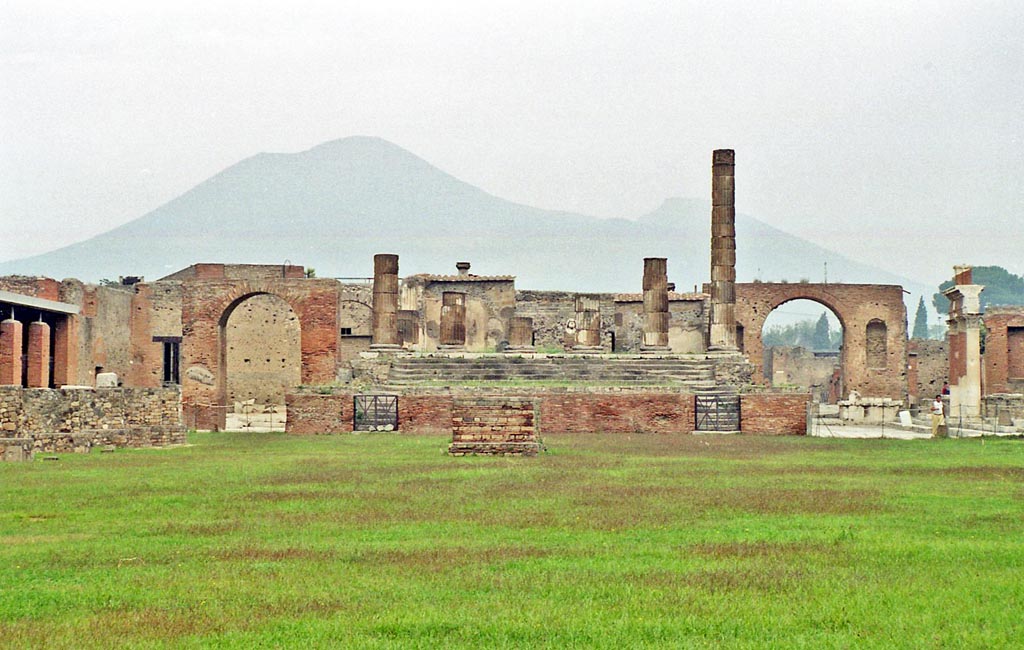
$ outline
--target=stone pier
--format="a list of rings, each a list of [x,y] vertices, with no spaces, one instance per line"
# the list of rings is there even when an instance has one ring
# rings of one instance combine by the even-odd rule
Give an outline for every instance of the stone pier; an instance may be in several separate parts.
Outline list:
[[[22,371],[23,327],[21,322],[12,318],[0,322],[0,385],[11,385],[20,386],[22,382]]]
[[[445,291],[442,295],[442,302],[440,318],[440,332],[439,343],[441,348],[455,350],[464,349],[466,340],[466,330],[465,293],[459,292]]]
[[[710,350],[737,350],[735,306],[736,257],[735,236],[735,184],[734,180],[735,154],[731,148],[713,151],[712,182],[712,213],[710,305],[711,314],[710,335]]]
[[[372,304],[372,339],[371,350],[389,351],[401,349],[398,325],[398,256],[393,254],[376,254],[374,258],[374,270]]]
[[[643,291],[643,303],[644,321],[643,338],[641,348],[641,352],[664,353],[669,351],[669,341],[668,336],[669,324],[667,268],[667,258],[644,258]]]
[[[948,325],[949,355],[949,377],[950,391],[948,416],[953,417],[975,418],[981,415],[982,400],[981,377],[981,315],[980,294],[985,287],[973,283],[972,266],[955,266],[954,286],[942,292],[950,301]]]

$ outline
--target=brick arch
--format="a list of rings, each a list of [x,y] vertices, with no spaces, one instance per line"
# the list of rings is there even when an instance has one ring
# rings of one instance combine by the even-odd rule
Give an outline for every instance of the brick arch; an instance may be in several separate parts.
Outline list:
[[[200,427],[222,427],[225,392],[223,348],[223,327],[234,308],[251,296],[262,294],[274,295],[288,304],[299,319],[301,351],[301,381],[305,384],[328,384],[336,378],[339,334],[337,326],[339,291],[340,284],[329,279],[286,278],[261,281],[219,278],[207,279],[186,279],[182,284],[182,397],[185,404],[202,414],[191,419]]]
[[[845,391],[855,390],[865,396],[905,399],[907,393],[906,374],[907,361],[906,342],[907,336],[906,313],[902,287],[894,285],[828,284],[806,283],[736,283],[736,321],[744,330],[743,351],[756,367],[755,379],[763,383],[763,345],[761,333],[765,320],[772,311],[781,305],[794,300],[803,299],[814,301],[831,310],[843,326],[843,347],[841,353],[841,365]],[[877,368],[867,368],[867,324],[874,319],[886,326],[885,366]]]

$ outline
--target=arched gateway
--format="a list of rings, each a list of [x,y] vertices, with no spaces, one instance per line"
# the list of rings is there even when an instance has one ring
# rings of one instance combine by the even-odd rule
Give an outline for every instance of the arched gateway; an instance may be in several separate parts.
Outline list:
[[[229,396],[228,358],[229,346],[229,322],[237,308],[257,296],[265,296],[282,307],[281,311],[297,319],[295,326],[299,334],[299,381],[306,384],[331,383],[336,377],[339,339],[338,318],[339,285],[336,281],[328,280],[282,278],[260,282],[232,279],[187,282],[183,284],[181,321],[182,399],[187,424],[199,428],[223,429]]]
[[[895,285],[784,283],[736,283],[736,302],[737,344],[756,367],[754,377],[763,382],[763,346],[761,334],[765,320],[774,309],[789,301],[803,299],[815,301],[830,309],[839,319],[844,331],[844,340],[841,360],[843,381],[846,392],[853,390],[867,397],[886,397],[903,400],[907,391],[907,319],[902,287]]]

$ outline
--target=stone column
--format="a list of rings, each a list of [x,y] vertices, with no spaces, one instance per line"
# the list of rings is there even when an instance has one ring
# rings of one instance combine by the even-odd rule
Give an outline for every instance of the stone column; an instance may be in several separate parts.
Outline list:
[[[440,336],[439,343],[442,348],[453,349],[464,348],[466,339],[465,316],[465,294],[461,292],[451,292],[447,291],[442,293],[442,303],[440,319]]]
[[[530,352],[534,351],[533,338],[533,319],[530,317],[513,317],[510,322],[509,335],[509,346],[505,352]]]
[[[44,322],[36,321],[29,324],[28,333],[27,376],[28,388],[48,388],[50,383],[50,326]]]
[[[669,351],[668,342],[669,319],[667,279],[667,258],[644,258],[643,301],[644,322],[641,351],[645,352],[662,353]]]
[[[77,384],[78,360],[78,324],[76,316],[68,314],[56,324],[54,331],[54,347],[53,352],[54,364],[53,373],[54,384],[59,387],[64,385]]]
[[[12,385],[21,386],[22,380],[23,324],[18,321],[10,318],[0,322],[0,385]]]
[[[712,216],[710,306],[711,312],[710,349],[736,350],[735,289],[736,274],[734,178],[735,155],[733,150],[725,149],[713,151],[712,184]]]
[[[374,258],[374,272],[372,306],[372,339],[371,350],[387,351],[400,349],[397,318],[398,306],[398,256],[393,254],[376,254]]]
[[[600,303],[598,299],[584,296],[577,296],[575,301],[576,319],[576,343],[572,351],[588,353],[601,351],[601,330]]]
[[[985,287],[973,284],[972,269],[968,266],[955,266],[954,286],[942,292],[950,300],[949,327],[949,377],[950,391],[948,416],[955,417],[975,418],[981,416],[982,389],[981,384],[981,355],[980,350],[981,328],[981,315],[980,294]]]

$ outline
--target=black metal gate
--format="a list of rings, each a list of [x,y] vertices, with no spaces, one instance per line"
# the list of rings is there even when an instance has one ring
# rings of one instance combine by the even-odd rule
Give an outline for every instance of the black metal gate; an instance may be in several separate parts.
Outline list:
[[[740,431],[740,403],[738,395],[715,395],[707,396],[697,395],[696,399],[695,418],[696,416],[695,431],[726,432]]]
[[[353,431],[387,431],[398,430],[398,395],[354,395],[353,426]]]

